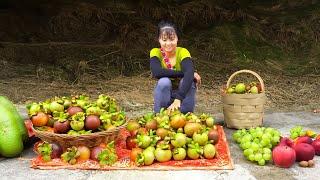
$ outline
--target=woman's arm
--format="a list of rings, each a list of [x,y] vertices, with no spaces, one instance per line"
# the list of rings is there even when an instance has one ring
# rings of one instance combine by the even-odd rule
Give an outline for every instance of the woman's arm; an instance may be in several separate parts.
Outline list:
[[[188,58],[183,59],[181,63],[182,70],[183,74],[183,80],[181,86],[178,91],[178,92],[173,94],[172,96],[174,99],[178,99],[182,101],[185,97],[187,93],[191,87],[194,79],[194,70],[193,63],[190,57],[186,57]]]
[[[155,57],[150,58],[150,67],[152,74],[152,76],[159,79],[163,77],[175,78],[180,77],[184,77],[184,73],[181,71],[176,71],[169,69],[162,68],[161,63],[158,57],[154,56]]]

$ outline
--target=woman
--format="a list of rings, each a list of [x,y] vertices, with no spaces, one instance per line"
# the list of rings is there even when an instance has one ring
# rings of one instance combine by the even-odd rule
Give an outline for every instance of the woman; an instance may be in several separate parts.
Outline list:
[[[161,21],[158,26],[158,40],[160,44],[160,48],[153,48],[150,52],[150,66],[153,77],[157,78],[158,81],[154,90],[154,112],[158,113],[162,107],[168,108],[169,111],[173,111],[179,108],[182,113],[193,112],[195,105],[195,101],[196,85],[199,85],[201,82],[201,78],[198,74],[194,72],[194,69],[190,54],[188,50],[181,47],[177,47],[178,40],[178,36],[176,26],[172,23],[164,21]],[[196,82],[195,84],[194,79]]]

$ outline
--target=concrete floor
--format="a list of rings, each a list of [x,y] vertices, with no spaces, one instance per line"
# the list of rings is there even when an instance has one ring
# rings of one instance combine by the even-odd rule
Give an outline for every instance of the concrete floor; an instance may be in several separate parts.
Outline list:
[[[135,170],[103,171],[94,171],[90,170],[86,171],[82,170],[36,170],[29,167],[30,165],[29,159],[30,159],[36,155],[32,151],[32,147],[27,148],[19,158],[7,159],[0,159],[0,180],[9,179],[30,179],[34,180],[41,179],[78,179],[119,179],[123,180],[140,179],[181,179],[185,180],[206,179],[284,179],[304,179],[313,180],[320,179],[320,157],[316,155],[315,159],[316,165],[312,168],[300,168],[297,163],[292,167],[288,169],[279,168],[270,163],[264,166],[258,166],[246,160],[237,144],[230,138],[234,130],[225,128],[225,130],[229,144],[231,153],[235,166],[234,170],[205,171],[205,170],[172,171],[139,171]],[[284,136],[289,134],[289,129],[296,125],[302,125],[304,128],[313,130],[320,134],[320,113],[316,114],[309,112],[297,112],[275,113],[268,112],[265,116],[264,126],[268,126],[279,129]],[[218,121],[222,122],[222,114],[216,115]],[[22,114],[26,114],[22,110]]]

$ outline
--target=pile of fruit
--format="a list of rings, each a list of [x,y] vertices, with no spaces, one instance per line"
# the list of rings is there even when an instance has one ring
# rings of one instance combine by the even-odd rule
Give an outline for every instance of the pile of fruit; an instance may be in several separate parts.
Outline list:
[[[300,126],[296,126],[290,129],[290,138],[285,138],[285,142],[279,145],[284,147],[287,149],[291,149],[291,154],[289,153],[282,153],[279,155],[275,154],[275,158],[282,156],[281,157],[281,161],[284,158],[290,157],[292,158],[292,162],[286,162],[285,167],[290,167],[296,161],[300,163],[298,164],[302,167],[313,167],[315,163],[313,159],[315,155],[320,155],[320,135],[317,135],[314,131],[310,130],[305,130]],[[283,164],[281,164],[277,166],[281,166]]]
[[[43,102],[27,104],[27,108],[29,117],[36,130],[50,131],[56,133],[63,134],[78,135],[101,131],[111,130],[122,125],[126,122],[124,111],[121,110],[114,99],[106,95],[102,94],[95,100],[91,100],[89,96],[85,95],[79,95],[68,97],[54,97]]]
[[[251,82],[251,83],[244,84],[246,83],[240,83],[234,84],[229,87],[228,86],[225,90],[225,93],[230,94],[248,94],[248,93],[252,94],[256,94],[261,93],[262,89],[261,88],[261,84],[256,82]]]
[[[258,127],[256,128],[251,128],[248,130],[243,129],[239,130],[238,130],[233,134],[233,138],[240,146],[243,150],[243,153],[245,157],[249,160],[253,162],[257,162],[258,164],[263,166],[264,165],[272,158],[272,151],[271,149],[279,143],[280,139],[280,132],[277,130],[273,128]]]
[[[274,164],[279,167],[286,168],[290,168],[295,162],[299,162],[300,167],[314,167],[315,163],[313,159],[315,155],[320,155],[320,135],[316,135],[316,133],[311,130],[305,130],[300,126],[294,126],[290,131],[290,138],[286,137],[280,137],[280,132],[272,128],[259,127],[246,130],[244,129],[236,131],[233,135],[233,139],[240,144],[240,147],[244,150],[244,154],[247,159],[251,161],[257,161],[259,165],[264,165],[266,161],[268,161],[272,159]]]
[[[85,146],[77,146],[79,147],[74,146],[70,147],[63,152],[62,148],[59,144],[42,141],[35,144],[34,149],[34,151],[38,154],[42,161],[46,162],[50,162],[54,159],[60,159],[64,162],[73,165],[77,163],[81,163],[90,160],[97,161],[101,166],[107,165],[109,166],[114,164],[118,159],[118,157],[115,150],[114,141],[111,142],[107,144],[101,144],[98,146],[94,147],[91,149]]]
[[[186,159],[190,159],[195,160],[200,158],[213,159],[216,155],[216,150],[215,145],[219,140],[219,135],[215,126],[213,117],[207,114],[202,114],[198,116],[193,113],[182,114],[180,111],[169,112],[163,109],[159,113],[155,114],[150,112],[145,114],[135,120],[128,122],[127,129],[131,135],[126,139],[127,148],[132,150],[130,156],[131,161],[135,162],[138,166],[145,165],[150,165],[157,161],[158,162],[166,162],[172,159],[178,161]]]
[[[291,139],[295,139],[302,136],[307,136],[313,138],[317,135],[317,134],[311,130],[303,130],[302,126],[296,126],[290,129],[290,137]]]

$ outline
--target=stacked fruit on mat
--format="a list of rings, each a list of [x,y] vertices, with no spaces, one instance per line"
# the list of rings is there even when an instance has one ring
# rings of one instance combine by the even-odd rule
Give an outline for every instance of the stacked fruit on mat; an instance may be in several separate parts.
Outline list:
[[[64,162],[73,165],[77,163],[81,163],[86,161],[91,160],[99,162],[99,164],[103,166],[105,165],[109,165],[109,166],[115,163],[118,159],[115,149],[114,141],[111,142],[107,144],[101,144],[91,149],[85,146],[74,146],[67,148],[64,152],[60,145],[56,143],[50,143],[43,141],[36,143],[34,147],[34,150],[39,156],[43,162],[49,162],[53,160],[54,159],[60,159]]]
[[[155,114],[151,112],[147,113],[133,121],[128,122],[127,129],[131,135],[127,139],[127,148],[132,150],[129,158],[138,165],[150,165],[157,161],[158,162],[166,162],[172,159],[177,161],[186,159],[190,159],[194,160],[202,158],[211,159],[215,158],[216,154],[215,144],[219,141],[219,135],[216,127],[214,123],[214,118],[207,114],[202,114],[198,116],[193,113],[182,114],[180,111],[169,112],[163,109],[159,113]]]
[[[75,135],[88,134],[94,132],[100,131],[111,130],[119,126],[123,125],[126,121],[124,111],[121,110],[114,99],[106,95],[102,94],[95,100],[91,100],[89,96],[85,95],[78,95],[67,97],[55,97],[47,100],[43,102],[35,103],[35,102],[27,105],[28,114],[32,122],[34,127],[38,130],[51,131],[55,133]]]

